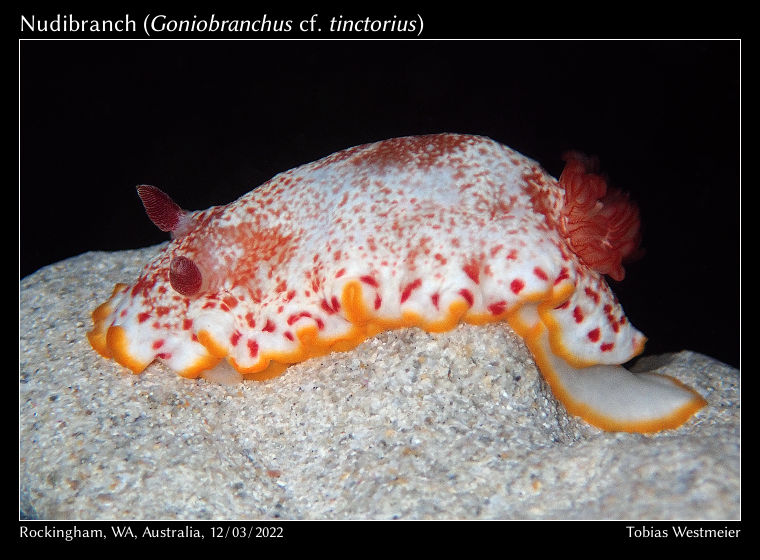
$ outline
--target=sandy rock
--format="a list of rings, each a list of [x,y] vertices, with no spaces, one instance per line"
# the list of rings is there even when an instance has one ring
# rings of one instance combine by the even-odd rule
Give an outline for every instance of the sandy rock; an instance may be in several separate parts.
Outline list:
[[[670,374],[699,390],[710,404],[680,429],[652,435],[605,433],[566,413],[543,382],[526,347],[507,325],[463,326],[438,336],[413,329],[384,333],[349,352],[334,354],[293,366],[284,375],[266,382],[225,385],[181,379],[157,363],[138,376],[93,352],[86,339],[91,311],[109,295],[115,282],[131,282],[159,247],[116,253],[89,253],[46,267],[21,281],[19,343],[20,506],[23,516],[52,519],[394,519],[727,519],[740,517],[740,457],[739,371],[691,351],[640,359],[636,367]]]

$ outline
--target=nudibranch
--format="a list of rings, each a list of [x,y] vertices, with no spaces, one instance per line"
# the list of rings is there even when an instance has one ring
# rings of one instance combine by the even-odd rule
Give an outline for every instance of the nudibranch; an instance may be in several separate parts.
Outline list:
[[[431,332],[449,331],[462,321],[475,325],[504,320],[524,339],[551,390],[570,412],[605,430],[647,432],[678,427],[706,403],[698,393],[672,378],[652,373],[633,374],[620,365],[642,351],[646,338],[630,324],[603,276],[623,280],[623,262],[637,252],[640,240],[638,208],[622,193],[610,189],[589,158],[570,152],[558,181],[530,159],[490,139],[473,135],[438,134],[391,139],[350,148],[277,175],[231,204],[186,212],[157,187],[142,185],[136,188],[150,219],[173,238],[132,285],[118,284],[108,300],[93,311],[94,328],[87,334],[93,349],[138,374],[156,359],[187,379],[230,371],[235,379],[264,380],[281,374],[291,364],[335,351],[347,351],[381,331],[412,326]]]

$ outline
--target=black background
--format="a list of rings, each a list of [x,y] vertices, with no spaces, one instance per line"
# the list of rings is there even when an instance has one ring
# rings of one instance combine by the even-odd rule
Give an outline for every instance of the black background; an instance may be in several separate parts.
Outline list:
[[[187,41],[20,41],[20,276],[25,276],[43,266],[90,250],[122,250],[155,244],[168,238],[146,218],[134,187],[140,183],[154,184],[167,192],[182,206],[192,210],[229,202],[280,172],[353,145],[397,136],[448,131],[486,135],[540,162],[555,177],[562,171],[561,153],[570,148],[598,156],[613,185],[628,191],[641,207],[646,257],[628,266],[624,282],[609,281],[632,322],[649,337],[646,354],[691,349],[739,366],[739,76],[739,41],[657,41],[343,40]]]

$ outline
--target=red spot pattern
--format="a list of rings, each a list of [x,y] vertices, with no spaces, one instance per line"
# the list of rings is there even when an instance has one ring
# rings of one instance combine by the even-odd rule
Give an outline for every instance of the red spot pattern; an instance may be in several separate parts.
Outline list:
[[[373,165],[382,168],[388,166],[399,168],[411,165],[417,170],[422,171],[431,167],[442,161],[444,157],[462,148],[469,140],[466,136],[454,135],[428,135],[424,136],[397,138],[387,140],[377,145],[371,150],[363,152],[354,158],[354,164],[359,165]]]
[[[584,317],[583,313],[580,308],[577,306],[573,309],[573,316],[575,320],[576,323],[580,323],[583,321]]]
[[[592,289],[586,286],[585,290],[585,294],[593,300],[595,304],[599,304],[600,300],[600,297],[598,293]]]
[[[488,306],[488,310],[494,315],[496,316],[500,315],[506,311],[507,307],[507,301],[498,301]]]
[[[360,277],[360,281],[374,287],[378,287],[378,283],[372,276],[366,275]]]
[[[471,261],[464,266],[463,265],[463,270],[467,275],[475,284],[479,284],[479,280],[480,268],[477,262]]]
[[[419,288],[422,284],[421,279],[418,278],[404,287],[401,293],[400,303],[403,303],[409,298],[413,290]]]
[[[287,320],[287,325],[292,325],[297,321],[302,318],[306,317],[311,318],[311,314],[308,312],[304,311],[296,314],[291,315]]]
[[[515,279],[511,282],[510,287],[511,291],[516,295],[520,293],[523,289],[525,285],[523,281],[520,279]]]
[[[321,302],[320,306],[325,312],[329,314],[333,314],[337,312],[337,310],[332,308],[327,300],[323,298]]]
[[[540,267],[536,267],[532,270],[535,275],[535,276],[544,281],[548,280],[548,276]]]
[[[254,321],[253,313],[250,312],[245,315],[245,319],[248,325],[251,329],[255,328],[256,324],[255,319]]]
[[[251,278],[256,278],[260,269],[264,264],[269,271],[282,270],[293,257],[297,249],[297,239],[291,234],[284,234],[280,226],[260,227],[255,220],[251,222],[245,222],[235,226],[216,226],[215,235],[225,240],[226,244],[246,247],[245,253],[235,261],[235,267],[226,271],[226,281],[233,286],[247,285]],[[277,286],[277,291],[286,291],[285,283]],[[280,212],[271,208],[272,213],[276,215]]]
[[[364,284],[376,289],[373,305],[376,311],[383,307],[378,272],[392,284],[406,278],[417,278],[399,287],[400,302],[405,303],[419,287],[448,286],[447,277],[457,265],[476,286],[484,280],[482,292],[456,286],[454,290],[471,306],[482,300],[495,301],[485,307],[494,316],[501,316],[535,278],[548,283],[548,269],[531,262],[536,236],[557,261],[548,266],[564,265],[554,280],[555,285],[572,278],[580,284],[591,281],[594,289],[584,287],[585,294],[596,305],[611,298],[604,282],[579,263],[577,239],[558,236],[567,189],[518,154],[473,137],[436,136],[411,139],[395,139],[372,146],[350,149],[299,171],[291,171],[231,205],[190,214],[183,220],[193,227],[174,234],[180,252],[204,271],[201,308],[234,312],[240,328],[227,334],[232,347],[244,340],[252,358],[264,350],[248,331],[258,325],[253,315],[264,318],[258,332],[282,332],[286,339],[295,341],[294,331],[287,328],[303,318],[310,318],[321,331],[329,326],[328,338],[344,323],[325,318],[340,311],[339,297],[318,295],[337,291],[329,284],[359,265],[372,272],[358,278]],[[182,328],[184,340],[192,336],[193,322],[183,314],[195,312],[194,298],[168,288],[169,262],[180,257],[170,249],[131,287],[122,287],[140,302],[142,313],[120,311],[127,320],[151,324],[163,334]],[[450,205],[447,198],[433,199],[417,186],[427,189],[426,169],[445,166],[456,194],[462,196],[462,204]],[[556,307],[568,310],[567,324],[589,322],[590,301],[575,307],[576,297]],[[312,178],[310,171],[326,166],[345,160],[338,182]],[[581,328],[603,353],[624,345],[617,339],[601,343],[602,329]],[[609,332],[619,333],[627,319],[613,306],[604,307]],[[523,182],[501,181],[499,173],[511,166],[519,166]],[[497,227],[501,236],[498,245],[489,236],[477,236],[478,228]],[[309,204],[288,205],[294,192],[309,193]],[[313,230],[319,229],[320,247],[309,245]],[[393,166],[394,183],[377,170]],[[569,214],[583,205],[579,198],[565,208]],[[284,313],[298,303],[312,311]],[[441,293],[431,294],[432,307],[439,308]],[[147,339],[156,351],[164,345],[164,340]],[[511,261],[519,261],[519,274],[529,274],[517,279]],[[506,278],[506,291],[502,280],[492,284],[485,279]],[[355,242],[353,237],[360,229],[362,242]],[[241,302],[255,311],[239,310]],[[533,208],[525,209],[526,195]],[[502,293],[490,291],[500,284]],[[285,278],[297,289],[288,289]],[[565,225],[568,229],[576,223],[569,220]],[[430,228],[419,235],[420,226]],[[395,170],[402,170],[399,181]]]
[[[522,175],[522,181],[523,189],[529,197],[531,207],[537,213],[542,214],[551,227],[556,227],[551,204],[552,199],[547,195],[548,187],[544,174],[541,169],[534,165]]]
[[[618,333],[622,324],[626,317],[623,317],[620,321],[612,314],[613,309],[611,305],[606,304],[603,309],[608,322],[615,333]]]
[[[472,293],[469,290],[465,289],[460,289],[459,294],[463,297],[470,307],[472,306],[474,302],[474,298]]]
[[[556,285],[560,283],[560,282],[564,280],[569,279],[569,272],[567,268],[563,267],[560,272],[554,283]]]

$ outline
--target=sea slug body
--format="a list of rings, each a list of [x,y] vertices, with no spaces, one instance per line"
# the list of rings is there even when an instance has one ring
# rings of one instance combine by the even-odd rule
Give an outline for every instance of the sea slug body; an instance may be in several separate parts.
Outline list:
[[[476,324],[506,320],[526,342],[553,391],[569,411],[606,430],[648,432],[677,427],[706,403],[698,394],[672,378],[651,374],[632,374],[619,365],[642,351],[646,338],[631,325],[603,277],[624,278],[623,261],[637,254],[640,239],[638,210],[624,194],[607,188],[605,180],[594,172],[594,161],[575,153],[567,154],[565,170],[557,181],[532,160],[488,138],[453,133],[392,139],[354,147],[280,174],[230,204],[193,212],[185,211],[158,188],[142,184],[137,190],[149,217],[160,229],[171,233],[172,241],[131,285],[117,284],[108,300],[93,312],[94,327],[87,335],[95,350],[137,373],[157,359],[184,377],[214,376],[230,370],[234,378],[262,380],[279,375],[291,364],[334,351],[348,350],[381,331],[413,325],[434,333],[451,329],[460,321]]]

